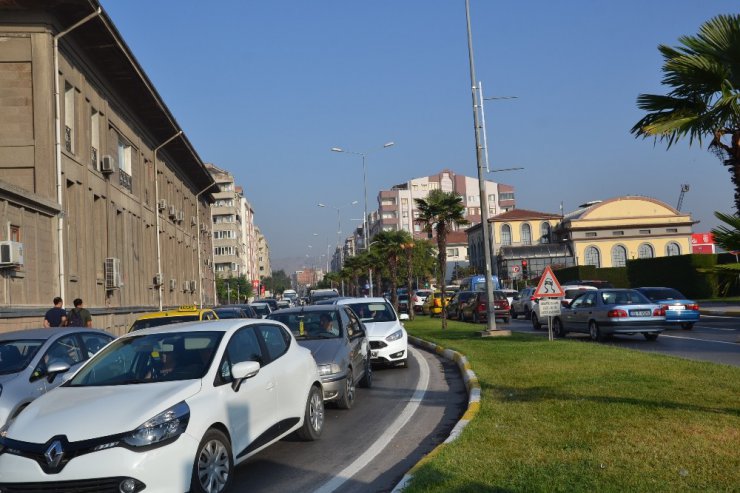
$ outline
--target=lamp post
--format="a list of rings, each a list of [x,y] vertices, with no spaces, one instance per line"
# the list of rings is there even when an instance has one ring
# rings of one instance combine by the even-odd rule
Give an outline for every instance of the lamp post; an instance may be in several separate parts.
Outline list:
[[[339,206],[335,206],[329,205],[322,203],[317,203],[318,207],[325,208],[331,208],[337,211],[338,223],[338,228],[337,233],[339,253],[339,259],[340,269],[343,264],[343,246],[341,243],[341,215],[340,213],[341,209],[350,206],[355,205],[359,202],[355,200],[350,203]],[[342,280],[342,294],[344,297],[344,284]]]
[[[362,156],[363,176],[364,205],[363,228],[363,246],[366,251],[368,247],[368,227],[367,216],[368,218],[367,203],[366,156],[371,153],[387,148],[392,147],[395,143],[392,141],[386,143],[380,148],[372,151],[360,152],[356,152],[338,147],[331,148],[331,152],[338,152]],[[368,269],[368,278],[370,289],[369,294],[372,298],[373,292],[372,269]]]

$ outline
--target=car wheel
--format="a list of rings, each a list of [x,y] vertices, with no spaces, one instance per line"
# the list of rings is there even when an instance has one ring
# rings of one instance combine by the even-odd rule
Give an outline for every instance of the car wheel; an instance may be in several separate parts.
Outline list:
[[[541,328],[537,315],[533,313],[530,314],[530,315],[532,326],[534,330],[540,330]]]
[[[658,337],[659,334],[655,333],[644,333],[643,335],[647,341],[655,341]]]
[[[681,324],[681,328],[684,330],[692,330],[694,325],[693,321],[688,323],[683,323]]]
[[[509,317],[504,317],[503,320],[504,323],[508,324],[510,320]]]
[[[531,309],[530,311],[529,307],[525,307],[524,314],[524,318],[526,319],[530,319],[532,314]]]
[[[342,396],[338,402],[338,406],[343,409],[349,409],[353,406],[355,398],[355,385],[353,376],[352,369],[350,368],[346,377],[344,391]]]
[[[565,329],[563,328],[562,323],[560,319],[556,317],[556,318],[553,319],[552,324],[552,329],[554,337],[558,338],[562,338],[565,337],[566,333]]]
[[[600,331],[600,330],[596,322],[592,320],[589,324],[589,333],[591,340],[596,342],[605,340],[604,339],[604,338]]]
[[[510,315],[511,319],[517,319],[518,316],[516,312],[513,307],[510,310]]]
[[[191,493],[219,493],[227,490],[232,478],[234,465],[231,450],[231,445],[228,439],[221,431],[214,429],[209,429],[205,434],[200,442],[195,460],[191,482]]]
[[[323,428],[325,416],[323,397],[320,389],[316,386],[312,386],[307,401],[304,416],[304,421],[303,425],[298,431],[298,436],[305,441],[314,441],[321,435]]]
[[[360,386],[364,388],[368,388],[372,387],[373,377],[373,373],[370,353],[368,353],[367,356],[364,374],[360,382]]]

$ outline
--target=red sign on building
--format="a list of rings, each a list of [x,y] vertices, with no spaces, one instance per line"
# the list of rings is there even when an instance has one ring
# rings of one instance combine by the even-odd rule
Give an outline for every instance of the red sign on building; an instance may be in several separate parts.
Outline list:
[[[706,233],[696,233],[692,234],[691,240],[692,248],[692,253],[697,254],[712,254],[716,253],[714,239],[713,235],[710,231]]]

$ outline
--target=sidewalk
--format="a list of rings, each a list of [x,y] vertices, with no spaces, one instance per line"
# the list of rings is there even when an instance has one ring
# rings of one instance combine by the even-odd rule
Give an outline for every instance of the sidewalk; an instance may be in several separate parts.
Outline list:
[[[700,315],[712,315],[723,316],[740,317],[740,304],[735,303],[713,302],[708,302],[704,304],[700,304]]]

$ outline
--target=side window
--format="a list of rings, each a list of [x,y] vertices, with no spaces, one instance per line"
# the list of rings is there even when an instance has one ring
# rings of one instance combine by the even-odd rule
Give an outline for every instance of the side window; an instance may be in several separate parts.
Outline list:
[[[221,383],[228,383],[232,381],[231,367],[237,363],[247,361],[255,361],[263,365],[265,364],[260,345],[254,330],[250,327],[245,327],[237,332],[229,341],[220,369],[220,377]]]
[[[91,357],[112,340],[113,339],[99,334],[82,333],[81,335],[83,352],[84,359],[88,359]]]
[[[585,300],[584,301],[584,306],[586,306],[591,307],[596,305],[596,295],[593,293],[589,293],[584,296]]]
[[[83,361],[82,352],[76,337],[72,335],[60,338],[52,344],[42,359],[40,365],[45,365],[45,369],[50,364],[54,362],[61,362],[66,363],[72,366]]]
[[[258,335],[262,340],[267,351],[268,359],[268,364],[282,356],[288,350],[288,345],[286,342],[286,336],[283,332],[282,328],[276,325],[261,325],[256,327]]]
[[[354,329],[351,326],[351,320],[347,310],[345,309],[339,311],[339,316],[342,325],[349,336],[351,337],[351,334]]]
[[[355,335],[359,335],[362,329],[362,325],[356,316],[351,310],[347,310],[347,313],[350,320],[350,325],[352,329],[351,333],[348,332],[351,338]]]
[[[212,320],[216,318],[213,316],[213,312],[209,312],[211,311],[207,312],[204,312],[203,316],[202,317],[203,320]]]
[[[352,338],[358,329],[359,325],[356,320],[353,313],[345,308],[345,309],[341,311],[343,321],[345,325],[348,337]]]

